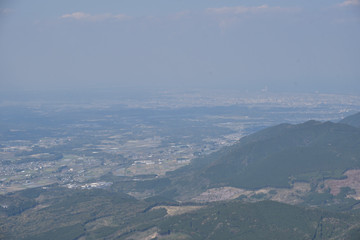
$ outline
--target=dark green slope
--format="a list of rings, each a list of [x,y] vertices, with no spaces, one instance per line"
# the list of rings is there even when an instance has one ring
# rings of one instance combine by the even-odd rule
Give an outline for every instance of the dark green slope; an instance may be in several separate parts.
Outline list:
[[[283,124],[269,128],[243,138],[237,144],[223,149],[205,158],[196,160],[188,166],[168,175],[181,187],[187,185],[191,188],[205,188],[223,186],[229,186],[256,189],[269,186],[276,187],[289,187],[289,180],[315,181],[320,178],[339,177],[345,170],[353,168],[360,168],[360,129],[348,125],[329,122],[308,121],[302,124],[295,125]]]
[[[301,239],[315,240],[324,239],[352,239],[351,237],[356,237],[359,218],[350,214],[332,213],[315,209],[310,209],[269,201],[265,201],[254,203],[243,203],[239,201],[227,202],[212,204],[208,207],[189,213],[178,216],[170,217],[159,224],[160,231],[163,235],[161,239],[242,239],[246,240],[277,239],[281,240],[290,239],[294,240]],[[350,233],[346,238],[343,234],[348,232]],[[354,229],[351,233],[348,229]]]
[[[360,112],[358,113],[357,113],[353,115],[347,117],[340,121],[339,123],[347,124],[352,126],[360,128]]]
[[[54,186],[47,189],[33,189],[19,192],[1,197],[1,203],[11,206],[13,201],[20,198],[21,202],[14,202],[18,207],[26,200],[35,202],[35,206],[31,206],[19,212],[8,214],[3,211],[0,215],[0,239],[24,239],[28,240],[57,239],[67,240],[74,239],[154,239],[154,233],[158,233],[157,239],[244,239],[248,240],[275,239],[283,240],[292,239],[307,239],[311,240],[334,239],[355,240],[360,236],[360,217],[356,211],[352,212],[336,213],[318,209],[290,205],[269,201],[265,201],[254,203],[247,203],[237,200],[207,204],[196,210],[176,216],[167,216],[164,208],[153,209],[154,206],[163,206],[168,204],[154,201],[140,201],[122,193],[115,193],[108,190],[95,189],[89,190],[67,189]],[[186,209],[192,203],[177,205]]]
[[[140,201],[124,193],[115,193],[108,190],[98,189],[85,190],[75,189],[67,189],[62,187],[52,186],[47,189],[37,188],[0,196],[0,211],[5,204],[7,209],[12,209],[12,211],[4,211],[0,212],[0,239],[24,239],[28,240],[53,239],[77,239],[82,236],[86,239],[102,239],[106,237],[114,239],[121,235],[126,234],[133,229],[144,230],[140,225],[162,218],[167,213],[163,210],[148,212],[144,211],[156,203],[150,202]]]

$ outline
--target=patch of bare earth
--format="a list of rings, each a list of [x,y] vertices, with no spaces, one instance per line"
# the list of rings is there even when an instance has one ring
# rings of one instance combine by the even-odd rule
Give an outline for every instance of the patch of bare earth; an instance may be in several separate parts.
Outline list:
[[[282,202],[290,204],[296,204],[301,202],[303,196],[311,190],[310,184],[306,183],[298,182],[293,184],[292,188],[264,188],[257,190],[249,190],[238,188],[230,187],[226,187],[216,188],[210,189],[202,193],[198,196],[192,199],[193,201],[200,202],[211,202],[229,200],[235,199],[243,195],[244,200],[255,201],[259,200],[268,199],[275,201]],[[259,198],[253,197],[257,195],[262,195]]]
[[[272,199],[270,200],[291,204],[297,204],[303,201],[302,199],[305,195],[311,191],[311,188],[309,183],[299,182],[293,184],[292,188],[273,188],[277,193],[269,199]]]
[[[157,206],[153,208],[152,209],[152,210],[164,208],[167,212],[167,216],[169,216],[180,215],[189,212],[197,210],[203,207],[201,206]]]
[[[125,239],[128,240],[150,240],[157,239],[158,235],[158,229],[156,228],[152,228],[142,232],[138,232],[134,234],[127,238]]]
[[[128,192],[127,194],[138,199],[144,199],[150,197],[154,195],[154,191],[146,190],[147,191],[139,192]]]
[[[346,179],[336,180],[332,179],[328,180],[325,180],[324,184],[324,188],[326,189],[330,188],[330,193],[335,196],[339,194],[341,192],[341,188],[346,187],[348,187],[354,190],[355,190],[355,194],[348,195],[348,196],[357,200],[360,200],[360,169],[352,169],[354,170],[349,170],[344,173],[344,174],[347,178]]]
[[[239,188],[229,187],[222,187],[220,188],[215,188],[209,189],[198,196],[192,199],[193,201],[198,202],[211,202],[229,200],[237,198],[241,196],[242,195],[249,195],[255,191],[251,191]]]

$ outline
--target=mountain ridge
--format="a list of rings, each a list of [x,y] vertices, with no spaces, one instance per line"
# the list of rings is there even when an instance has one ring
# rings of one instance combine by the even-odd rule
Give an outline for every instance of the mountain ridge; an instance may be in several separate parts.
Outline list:
[[[231,187],[253,190],[265,188],[291,188],[294,182],[306,182],[310,184],[313,190],[321,185],[327,179],[337,179],[346,178],[345,172],[350,169],[360,169],[360,129],[343,123],[325,122],[312,120],[299,124],[291,124],[285,123],[270,127],[242,138],[235,144],[204,157],[193,160],[189,165],[170,173],[166,175],[171,181],[170,192],[185,200],[187,195],[191,198],[200,193],[212,188]]]
[[[360,128],[360,112],[355,114],[354,114],[346,117],[340,121],[338,122],[340,123],[347,124],[355,127]]]

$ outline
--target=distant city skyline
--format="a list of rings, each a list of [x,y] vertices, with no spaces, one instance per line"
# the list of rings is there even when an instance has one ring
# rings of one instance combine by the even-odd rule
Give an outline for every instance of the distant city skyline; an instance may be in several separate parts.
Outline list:
[[[317,92],[359,95],[360,90],[360,0],[336,0],[311,2],[278,0],[270,1],[201,0],[197,1],[169,1],[161,0],[109,1],[105,3],[89,0],[51,2],[42,0],[28,1],[13,1],[1,0],[0,5],[0,92],[19,93],[28,91],[73,92],[89,91],[94,92],[131,92],[138,93],[155,90],[173,90],[214,89],[246,91],[293,92]]]

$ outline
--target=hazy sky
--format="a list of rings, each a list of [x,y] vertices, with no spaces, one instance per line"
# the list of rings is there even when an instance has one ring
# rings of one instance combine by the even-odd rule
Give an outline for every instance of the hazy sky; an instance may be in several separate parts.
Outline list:
[[[212,89],[230,89],[256,91],[267,87],[269,91],[306,92],[326,92],[360,94],[360,0],[320,0],[316,1],[280,0],[276,1],[206,0],[120,0],[116,1],[74,0],[64,0],[58,1],[38,0],[8,1],[0,0],[0,87],[2,91],[43,90],[91,90],[106,89],[119,90],[152,88],[153,89],[178,89],[182,90],[203,88]]]

